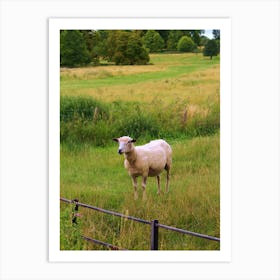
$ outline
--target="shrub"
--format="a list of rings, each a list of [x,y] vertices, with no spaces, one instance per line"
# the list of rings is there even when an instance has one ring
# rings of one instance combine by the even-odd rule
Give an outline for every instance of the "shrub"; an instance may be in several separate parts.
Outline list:
[[[143,38],[144,43],[146,48],[148,48],[150,52],[160,52],[163,50],[164,46],[164,41],[162,38],[159,33],[154,30],[148,30]]]
[[[196,47],[195,43],[193,41],[190,37],[186,36],[182,36],[177,45],[177,50],[181,52],[192,52]]]
[[[129,135],[132,137],[137,139],[141,137],[142,138],[158,137],[159,135],[160,130],[159,125],[155,119],[148,115],[138,114],[136,114],[131,116],[127,119],[122,120],[118,129],[119,136],[120,135]]]
[[[61,96],[60,101],[60,120],[66,122],[71,121],[74,119],[81,118],[85,120],[95,120],[106,119],[109,115],[109,111],[108,106],[92,98],[88,97],[77,97]]]

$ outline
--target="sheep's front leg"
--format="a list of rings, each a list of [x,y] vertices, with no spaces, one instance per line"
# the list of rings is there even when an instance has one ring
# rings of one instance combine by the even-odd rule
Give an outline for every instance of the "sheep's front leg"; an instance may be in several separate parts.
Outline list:
[[[136,176],[132,176],[131,179],[132,177],[132,181],[134,189],[134,199],[137,200],[138,199],[137,184],[137,180]]]
[[[158,196],[161,192],[160,181],[160,176],[157,176],[158,192],[157,191]]]
[[[147,198],[146,191],[146,187],[147,177],[145,176],[142,177],[142,182],[143,196],[142,198],[144,202]]]

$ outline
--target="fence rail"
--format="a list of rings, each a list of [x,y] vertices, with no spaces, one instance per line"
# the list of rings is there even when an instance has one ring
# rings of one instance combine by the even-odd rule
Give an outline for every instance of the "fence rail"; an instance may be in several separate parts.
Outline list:
[[[166,225],[159,223],[157,219],[150,221],[146,220],[116,212],[109,210],[104,209],[94,206],[83,203],[81,203],[76,199],[72,200],[65,198],[60,198],[61,201],[66,203],[75,204],[74,212],[78,212],[78,206],[85,208],[116,216],[137,222],[143,223],[145,224],[149,224],[151,228],[151,244],[150,246],[151,250],[158,250],[158,236],[159,228],[161,228],[180,233],[197,237],[214,241],[220,242],[220,238],[215,237],[207,235],[186,230]],[[82,235],[82,238],[88,241],[93,242],[97,244],[105,246],[114,250],[128,250],[111,244]],[[77,224],[77,217],[74,213],[73,216],[72,222]]]

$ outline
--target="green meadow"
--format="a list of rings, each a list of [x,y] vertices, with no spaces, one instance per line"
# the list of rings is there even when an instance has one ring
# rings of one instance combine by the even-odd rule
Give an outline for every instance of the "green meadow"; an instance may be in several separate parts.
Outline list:
[[[60,196],[70,199],[78,198],[80,202],[148,220],[158,219],[160,223],[216,237],[220,236],[220,106],[220,76],[219,57],[215,57],[211,60],[199,54],[151,54],[150,65],[140,66],[122,66],[108,65],[80,68],[61,68],[60,157]],[[81,208],[77,226],[71,224],[72,206],[61,202],[60,250],[105,250],[106,248],[80,239],[81,234],[131,250],[149,250],[150,234],[149,226],[109,215]],[[132,183],[123,164],[124,158],[117,153],[118,146],[111,138],[129,135],[137,139],[136,146],[158,138],[163,138],[171,145],[173,152],[173,163],[171,173],[170,192],[157,195],[156,178],[149,177],[147,183],[147,201],[141,201],[142,188],[138,187],[139,199],[134,201]],[[159,250],[219,250],[219,243],[170,231],[159,229]],[[163,191],[167,173],[163,171],[161,177]],[[139,186],[142,179],[138,178]]]

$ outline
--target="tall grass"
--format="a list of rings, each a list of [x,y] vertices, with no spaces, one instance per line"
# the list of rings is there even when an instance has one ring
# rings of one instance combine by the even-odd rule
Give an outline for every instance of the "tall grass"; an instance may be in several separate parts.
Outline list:
[[[191,106],[189,109],[185,102],[176,102],[168,107],[158,101],[144,105],[139,102],[114,102],[110,104],[98,101],[89,97],[61,97],[61,110],[60,114],[61,118],[60,132],[61,142],[71,144],[90,144],[98,146],[104,146],[110,144],[113,137],[125,135],[129,135],[137,139],[166,138],[177,138],[192,137],[215,134],[219,128],[219,108],[218,104],[213,104],[208,106],[207,111],[195,112],[191,111]]]
[[[170,141],[173,151],[173,162],[170,191],[168,194],[157,195],[156,178],[148,178],[147,187],[148,200],[144,202],[140,199],[135,201],[133,197],[133,188],[129,177],[123,166],[123,156],[117,155],[117,146],[104,148],[85,147],[81,150],[74,150],[65,145],[61,145],[61,195],[70,199],[78,198],[82,202],[149,220],[158,219],[161,223],[197,232],[219,237],[219,222],[220,217],[219,206],[219,134],[207,137],[199,137],[188,140],[176,140]],[[124,248],[138,250],[149,250],[149,238],[150,230],[148,226],[86,209],[80,208],[81,217],[78,221],[79,228],[70,229],[71,217],[71,206],[61,203],[61,235],[65,237],[61,239],[61,248],[84,249],[105,249],[98,245],[94,245],[82,240],[77,234],[77,230],[85,235],[117,245]],[[160,229],[159,250],[219,250],[219,243],[179,234]],[[164,173],[162,177],[162,184],[166,183]],[[141,187],[139,187],[138,193],[141,194]]]
[[[106,66],[61,70],[60,137],[61,142],[60,161],[60,195],[70,199],[78,198],[82,202],[149,220],[158,219],[161,223],[201,233],[219,237],[220,233],[219,150],[220,105],[219,90],[219,56],[210,61],[199,54],[159,54],[150,56],[153,65],[141,66]],[[149,249],[149,227],[119,218],[81,208],[82,217],[76,226],[71,225],[72,206],[61,203],[61,250],[100,250],[105,248],[86,242],[79,237],[81,233],[128,249],[139,250]],[[147,191],[148,197],[147,201],[133,200],[133,190],[130,178],[123,166],[123,156],[117,155],[117,147],[111,138],[128,135],[137,139],[137,146],[156,138],[164,138],[171,144],[173,151],[173,161],[170,193],[157,196],[156,178],[148,178]],[[219,243],[179,234],[160,229],[159,250],[219,250]],[[164,174],[161,183],[165,183]]]

